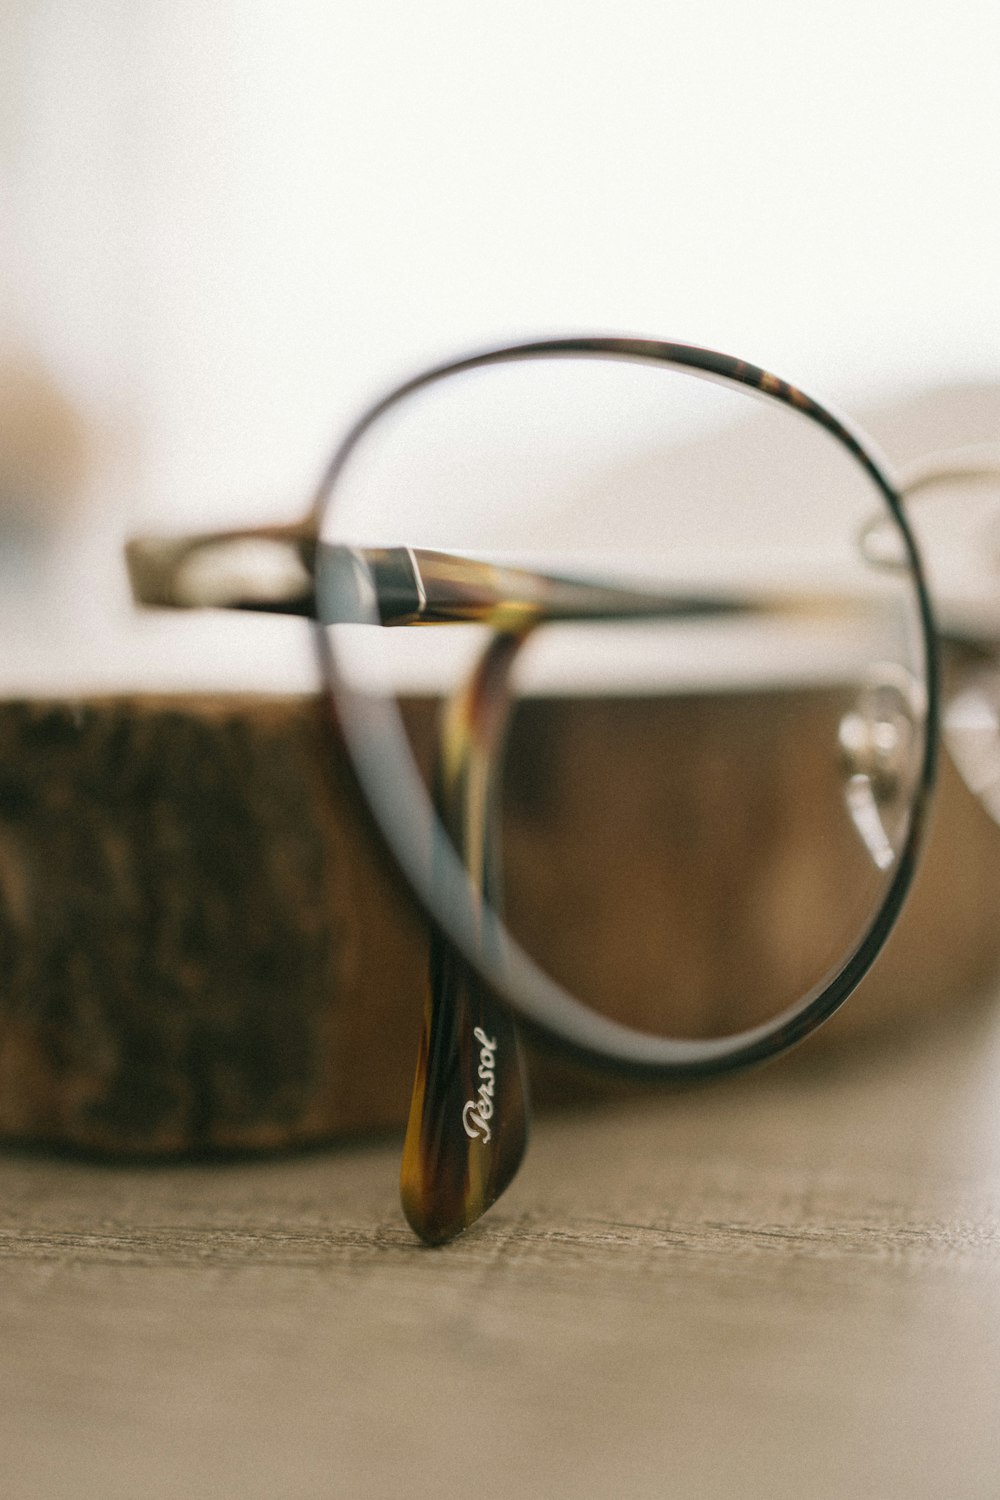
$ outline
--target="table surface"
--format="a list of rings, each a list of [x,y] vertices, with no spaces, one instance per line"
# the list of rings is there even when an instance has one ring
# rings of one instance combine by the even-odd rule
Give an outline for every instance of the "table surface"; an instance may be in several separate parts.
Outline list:
[[[445,1251],[414,1245],[396,1209],[397,1143],[377,1143],[264,1162],[127,1169],[13,1154],[0,1159],[0,1432],[5,1497],[213,1498],[496,1497],[833,1496],[997,1496],[1000,1476],[1000,1012],[985,1006],[877,1047],[815,1046],[756,1074],[692,1090],[551,1115],[539,1122],[522,1178],[480,1226]]]

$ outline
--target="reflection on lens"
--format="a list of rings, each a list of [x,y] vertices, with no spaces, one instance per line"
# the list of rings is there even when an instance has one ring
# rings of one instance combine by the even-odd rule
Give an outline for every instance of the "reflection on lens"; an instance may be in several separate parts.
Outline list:
[[[326,613],[347,731],[373,805],[420,893],[468,947],[489,928],[523,1008],[560,1030],[572,997],[589,1011],[655,1037],[722,1038],[787,1014],[830,986],[864,941],[899,876],[926,767],[926,644],[903,532],[889,553],[863,545],[865,535],[897,528],[878,485],[845,445],[788,407],[648,361],[535,358],[492,363],[425,384],[385,408],[348,448],[330,489],[319,578],[364,577],[349,597],[331,581]],[[464,911],[455,860],[430,801],[441,744],[433,708],[464,687],[494,634],[532,625],[517,660],[495,819],[499,895],[485,912]],[[392,601],[378,582],[393,577]]]

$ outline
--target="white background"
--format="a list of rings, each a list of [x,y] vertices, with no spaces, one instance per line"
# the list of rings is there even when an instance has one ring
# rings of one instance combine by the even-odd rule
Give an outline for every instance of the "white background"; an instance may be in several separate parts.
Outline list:
[[[343,421],[388,381],[453,350],[540,331],[628,331],[705,343],[750,358],[849,408],[941,382],[1000,378],[1000,9],[995,0],[842,0],[835,6],[776,0],[502,0],[284,0],[8,0],[0,5],[3,184],[0,360],[33,360],[81,415],[93,442],[84,503],[156,527],[297,511]]]
[[[996,375],[1000,367],[1000,5],[909,0],[829,4],[742,1],[429,0],[421,5],[360,0],[39,1],[4,5],[5,227],[10,259],[2,321],[7,340],[27,342],[93,413],[138,433],[151,496],[196,508],[244,488],[282,490],[310,477],[344,413],[401,370],[455,348],[538,330],[607,329],[680,337],[742,354],[842,400],[953,376]]]

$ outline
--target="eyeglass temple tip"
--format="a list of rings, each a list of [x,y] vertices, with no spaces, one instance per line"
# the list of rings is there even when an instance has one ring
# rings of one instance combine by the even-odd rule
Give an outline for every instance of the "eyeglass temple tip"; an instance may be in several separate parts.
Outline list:
[[[308,614],[313,611],[315,538],[305,526],[293,525],[168,538],[139,536],[125,542],[125,564],[134,603],[169,608],[213,607],[272,610]]]

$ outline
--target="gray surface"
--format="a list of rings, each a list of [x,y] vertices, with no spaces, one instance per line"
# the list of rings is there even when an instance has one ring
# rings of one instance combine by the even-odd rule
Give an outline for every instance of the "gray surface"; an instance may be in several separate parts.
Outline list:
[[[5,1496],[191,1497],[500,1496],[995,1496],[1000,1490],[1000,1109],[1000,1028],[983,1015],[886,1053],[810,1052],[755,1076],[690,1093],[542,1121],[522,1179],[480,1228],[444,1252],[414,1246],[395,1209],[396,1148],[382,1145],[278,1162],[139,1171],[15,1157],[1,1161],[0,1430]]]

